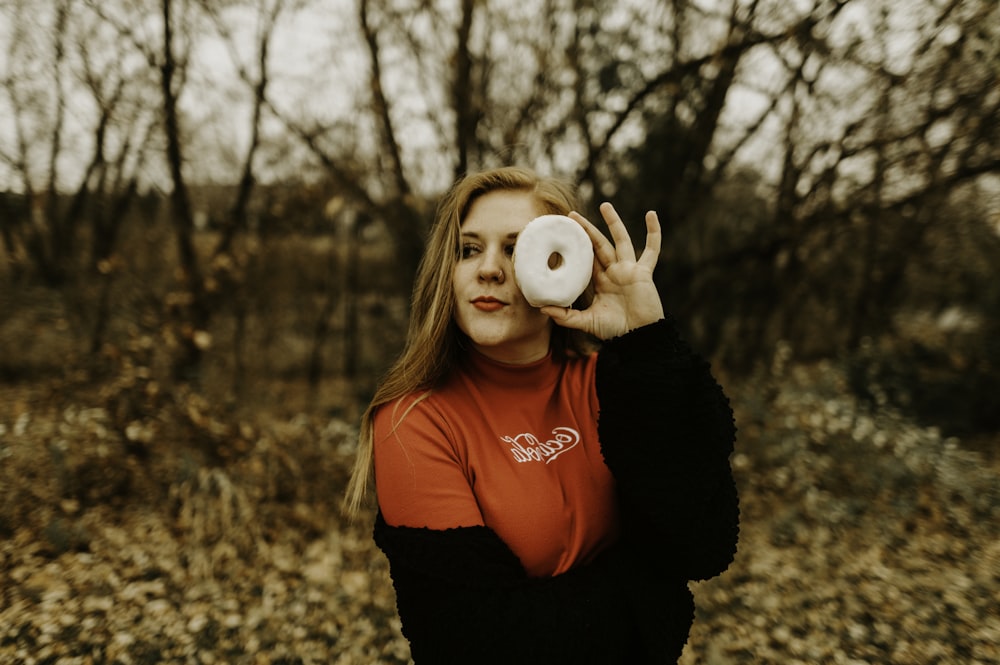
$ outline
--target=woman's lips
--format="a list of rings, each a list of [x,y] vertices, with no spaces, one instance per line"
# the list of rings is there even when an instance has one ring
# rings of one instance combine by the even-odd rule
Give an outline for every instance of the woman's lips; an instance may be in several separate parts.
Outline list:
[[[484,297],[473,299],[472,305],[478,310],[486,312],[494,312],[504,307],[505,303],[494,298]]]

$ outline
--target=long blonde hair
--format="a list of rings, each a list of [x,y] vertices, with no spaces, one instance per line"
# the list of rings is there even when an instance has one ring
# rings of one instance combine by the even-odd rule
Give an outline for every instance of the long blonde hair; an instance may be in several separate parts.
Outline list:
[[[500,190],[524,191],[533,195],[545,213],[564,214],[577,209],[574,189],[559,179],[542,177],[530,170],[518,167],[502,167],[465,176],[456,182],[440,203],[414,283],[407,338],[403,351],[382,380],[361,419],[357,452],[351,477],[347,487],[344,506],[349,515],[357,515],[365,501],[372,483],[374,462],[373,419],[376,409],[398,398],[423,391],[426,395],[454,368],[461,355],[464,336],[453,320],[455,304],[452,275],[461,253],[461,225],[473,202],[484,194]],[[586,355],[596,348],[595,339],[580,332],[555,326],[552,337],[552,352],[563,356]],[[588,290],[576,304],[582,307],[588,304],[592,293]]]

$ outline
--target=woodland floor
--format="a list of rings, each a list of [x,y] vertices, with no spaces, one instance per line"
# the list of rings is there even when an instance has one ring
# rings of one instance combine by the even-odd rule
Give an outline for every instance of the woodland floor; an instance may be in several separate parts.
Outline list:
[[[401,636],[385,559],[370,541],[370,515],[351,524],[337,511],[356,432],[347,421],[258,409],[251,413],[219,413],[194,395],[167,394],[141,375],[101,388],[33,384],[0,385],[0,663],[407,664],[409,647]],[[720,665],[743,663],[914,663],[1000,663],[1000,472],[996,439],[973,447],[884,409],[873,411],[847,394],[842,373],[832,364],[783,367],[731,390],[741,434],[732,463],[741,491],[742,525],[738,555],[727,573],[694,586],[698,613],[682,663]]]

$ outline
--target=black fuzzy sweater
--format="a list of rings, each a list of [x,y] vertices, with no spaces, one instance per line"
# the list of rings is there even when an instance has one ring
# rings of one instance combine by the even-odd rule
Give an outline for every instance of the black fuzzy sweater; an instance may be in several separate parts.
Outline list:
[[[738,498],[729,463],[736,432],[729,403],[706,363],[680,339],[674,322],[669,318],[606,342],[597,359],[596,384],[600,408],[598,428],[602,452],[619,488],[622,528],[620,541],[591,562],[549,578],[529,578],[514,553],[488,527],[463,527],[443,531],[387,525],[379,514],[373,537],[388,558],[404,633],[416,665],[485,664],[549,665],[675,663],[683,650],[695,613],[688,581],[711,578],[725,570],[734,557],[738,535]]]

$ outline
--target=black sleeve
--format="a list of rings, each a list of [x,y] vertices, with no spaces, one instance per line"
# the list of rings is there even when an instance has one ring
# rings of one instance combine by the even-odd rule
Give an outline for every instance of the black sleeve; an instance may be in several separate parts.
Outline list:
[[[404,636],[408,639],[416,665],[483,664],[556,665],[677,663],[693,619],[693,602],[684,580],[665,581],[660,570],[639,569],[628,550],[616,545],[591,562],[560,575],[544,578],[529,578],[515,555],[493,531],[486,527],[465,527],[443,530],[388,526],[378,515],[373,537],[388,559]]]
[[[663,544],[664,563],[691,580],[707,579],[725,570],[734,557],[738,536],[739,512],[737,492],[729,461],[734,445],[736,430],[730,403],[710,371],[710,366],[681,339],[674,322],[670,317],[606,342],[597,360],[596,385],[600,408],[599,433],[603,455],[618,484],[622,505],[623,537],[638,547],[655,536]]]

